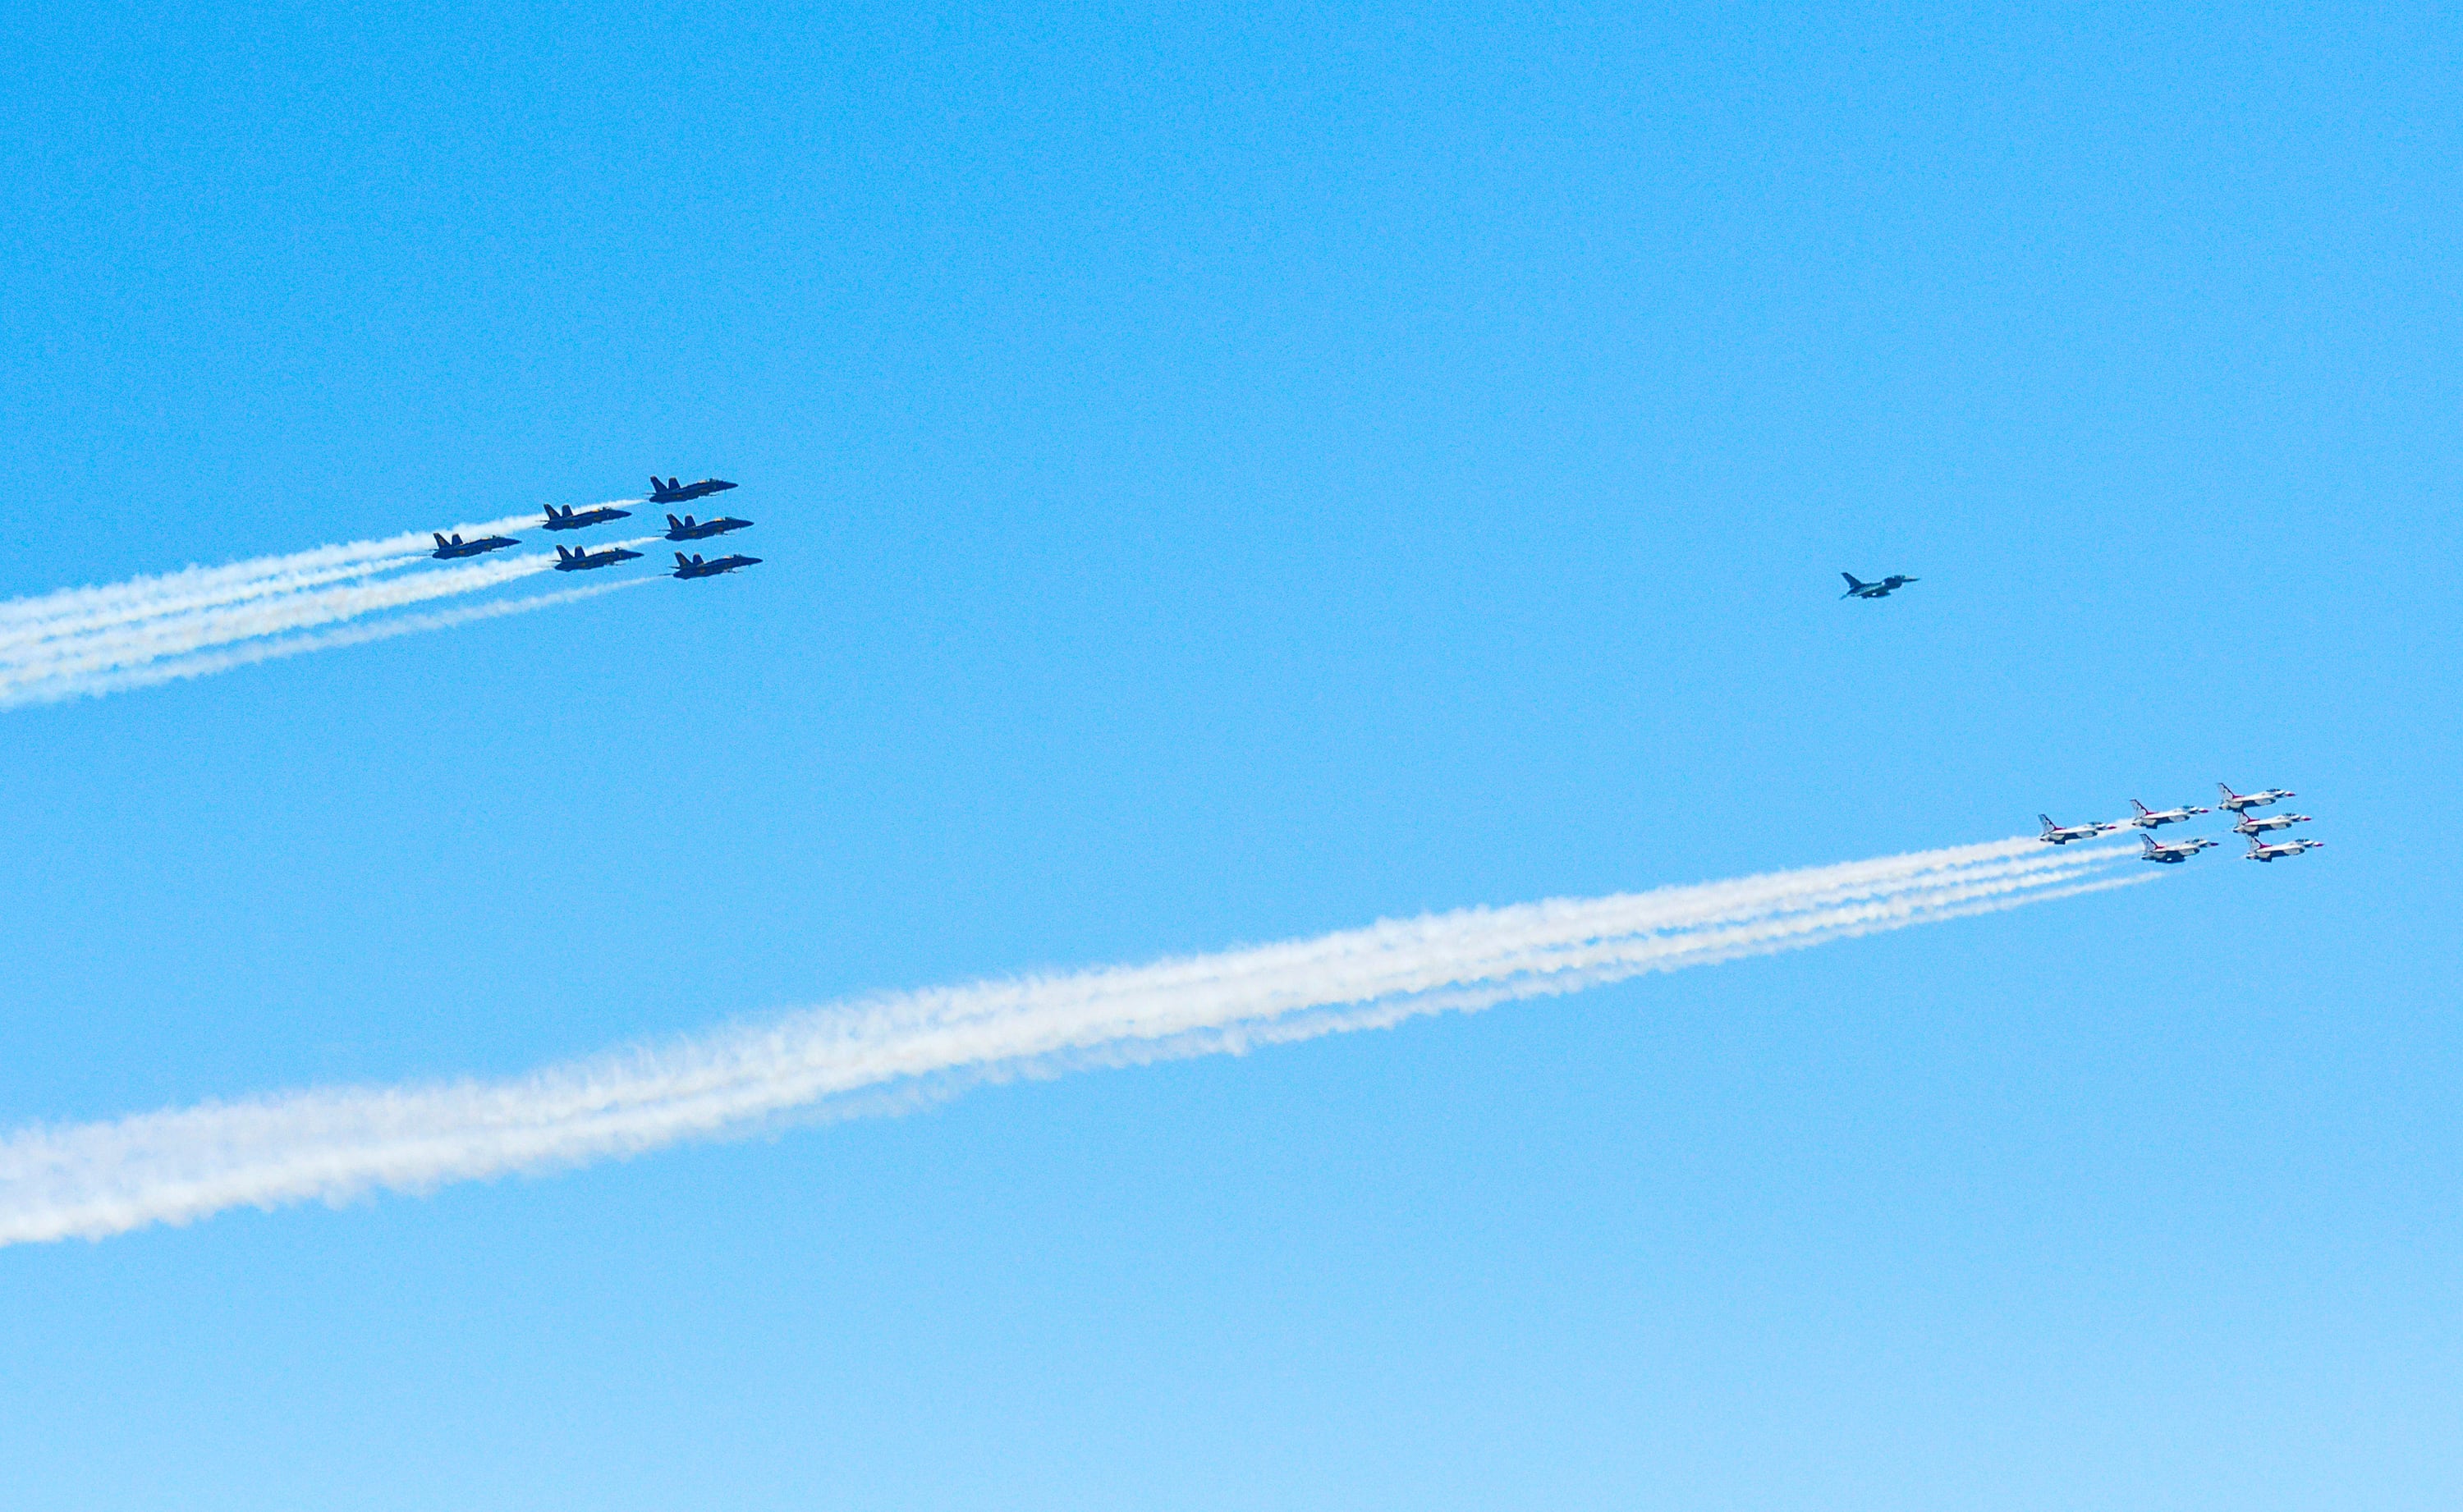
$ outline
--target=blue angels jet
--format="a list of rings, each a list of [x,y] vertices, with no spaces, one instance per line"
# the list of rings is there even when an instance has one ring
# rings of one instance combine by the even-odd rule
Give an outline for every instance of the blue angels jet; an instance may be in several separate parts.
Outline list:
[[[708,562],[699,554],[688,556],[679,551],[676,555],[676,567],[671,575],[681,579],[710,577],[760,563],[761,559],[740,554],[731,554]]]
[[[2207,848],[2214,846],[2219,842],[2212,838],[2201,836],[2171,843],[2159,842],[2151,834],[2141,832],[2143,846],[2142,860],[2163,864],[2175,864],[2183,862]]]
[[[730,516],[719,516],[707,521],[697,521],[689,513],[680,519],[670,512],[666,517],[669,528],[665,538],[670,541],[687,541],[704,539],[721,535],[729,531],[750,527],[753,522]]]
[[[1914,577],[1902,574],[1892,574],[1878,582],[1868,583],[1860,580],[1851,573],[1842,572],[1849,590],[1842,598],[1881,598],[1905,586],[1920,580]]]
[[[441,532],[432,532],[437,545],[431,555],[438,559],[453,559],[476,556],[489,551],[520,544],[517,539],[499,535],[481,537],[466,542],[458,531],[449,537]]]
[[[655,505],[684,504],[701,497],[734,488],[738,486],[730,482],[711,478],[685,486],[672,476],[664,483],[653,473],[650,480],[652,486],[649,502]]]
[[[610,547],[595,552],[585,548],[577,551],[558,545],[556,549],[557,558],[554,568],[560,572],[587,571],[615,565],[623,561],[639,558],[643,553],[619,547]]]
[[[630,511],[604,505],[595,507],[587,510],[578,510],[577,507],[567,506],[559,512],[556,506],[545,506],[546,517],[544,528],[551,531],[578,529],[630,516]]]

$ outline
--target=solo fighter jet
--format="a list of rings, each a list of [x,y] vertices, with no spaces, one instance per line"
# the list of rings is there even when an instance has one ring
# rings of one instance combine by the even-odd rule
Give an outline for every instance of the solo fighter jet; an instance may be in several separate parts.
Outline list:
[[[2253,834],[2250,838],[2250,849],[2243,858],[2268,863],[2281,857],[2299,854],[2307,850],[2321,847],[2325,842],[2312,838],[2298,838],[2271,844],[2262,842]]]
[[[1903,587],[1920,579],[1901,574],[1892,574],[1878,582],[1868,583],[1861,581],[1852,574],[1842,572],[1842,575],[1848,586],[1848,591],[1842,598],[1881,598]]]
[[[699,553],[689,556],[680,551],[676,554],[676,568],[671,575],[681,579],[710,577],[759,563],[761,559],[734,553],[707,563]]]
[[[583,511],[577,512],[577,507],[567,506],[559,512],[554,505],[546,507],[545,529],[556,531],[577,529],[630,516],[630,511],[604,505]]]
[[[2165,810],[2149,810],[2144,804],[2133,798],[2131,802],[2138,815],[2129,821],[2130,825],[2143,830],[2152,830],[2167,824],[2185,822],[2191,817],[2210,812],[2210,809],[2185,806]]]
[[[430,555],[439,559],[452,559],[476,556],[489,551],[519,544],[518,539],[502,536],[485,536],[466,542],[457,531],[448,538],[442,532],[432,532],[437,546]]]
[[[729,516],[719,516],[708,521],[696,521],[692,515],[687,514],[680,519],[670,512],[666,517],[669,528],[665,537],[671,541],[687,541],[709,538],[751,526],[754,522]]]
[[[2157,841],[2152,834],[2142,833],[2141,837],[2144,847],[2141,859],[2163,864],[2175,864],[2185,861],[2202,850],[2216,845],[2217,841],[2209,837],[2199,836],[2169,844]]]
[[[2279,800],[2297,796],[2293,791],[2286,789],[2269,789],[2246,795],[2235,793],[2228,785],[2219,782],[2217,786],[2222,796],[2217,807],[2227,811],[2242,813],[2251,809],[2270,806]]]
[[[2038,840],[2060,846],[2073,841],[2097,838],[2123,826],[2091,824],[2074,827],[2060,827],[2044,814],[2039,814],[2043,829]]]
[[[2244,813],[2233,827],[2234,832],[2253,837],[2260,833],[2287,829],[2299,824],[2313,822],[2313,816],[2304,814],[2258,815]]]
[[[585,548],[577,551],[558,545],[556,549],[557,558],[554,568],[560,572],[587,571],[615,565],[623,561],[640,557],[641,552],[618,547],[610,547],[595,552]]]
[[[652,486],[649,502],[656,505],[683,504],[701,497],[734,488],[738,486],[730,482],[711,478],[685,486],[672,476],[663,484],[654,473],[650,479]]]

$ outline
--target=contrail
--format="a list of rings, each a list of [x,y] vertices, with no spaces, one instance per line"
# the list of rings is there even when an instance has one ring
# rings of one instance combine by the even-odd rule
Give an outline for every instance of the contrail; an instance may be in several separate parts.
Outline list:
[[[51,694],[51,698],[92,696],[202,677],[240,667],[334,648],[363,644],[562,605],[661,580],[659,576],[636,576],[598,584],[452,610],[397,616],[367,625],[258,642],[220,651],[186,656],[125,671],[95,675],[79,682],[73,691]],[[10,706],[11,700],[0,698],[0,709]],[[21,701],[35,702],[39,694]]]
[[[984,1082],[1253,1048],[1572,991],[1649,973],[1767,954],[2152,879],[2114,872],[2135,853],[2110,848],[2045,852],[2030,837],[1658,891],[1430,915],[1307,940],[1156,962],[866,998],[655,1047],[635,1048],[504,1080],[311,1090],[76,1125],[28,1127],[0,1139],[0,1243],[102,1236],[231,1209],[401,1191],[638,1154],[681,1140],[753,1133],[791,1118],[843,1117],[907,1105]]]
[[[460,596],[499,587],[555,567],[554,556],[527,554],[372,581],[294,592],[187,613],[174,613],[114,627],[96,634],[45,639],[0,654],[0,708],[95,694],[156,680],[116,678],[121,670],[186,656],[214,647],[303,630],[445,597]],[[659,539],[653,536],[611,543],[630,549]]]
[[[191,567],[171,572],[142,576],[116,584],[82,587],[0,602],[0,644],[7,644],[31,625],[103,627],[155,612],[155,606],[185,604],[200,608],[281,591],[280,584],[323,573],[349,575],[417,560],[428,550],[431,532],[406,532],[395,536],[332,545],[214,567]],[[474,536],[502,533],[538,524],[538,512],[445,528],[446,532]]]

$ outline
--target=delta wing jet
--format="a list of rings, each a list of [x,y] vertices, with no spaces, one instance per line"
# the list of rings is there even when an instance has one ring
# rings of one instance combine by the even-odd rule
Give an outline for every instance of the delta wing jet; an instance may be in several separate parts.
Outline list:
[[[2182,806],[2165,810],[2150,810],[2134,797],[2131,801],[2137,816],[2129,821],[2130,825],[2143,830],[2153,830],[2164,825],[2184,822],[2192,817],[2210,812],[2208,808]]]
[[[2270,789],[2249,794],[2237,794],[2226,784],[2218,782],[2217,786],[2222,796],[2217,807],[2227,811],[2242,813],[2251,809],[2270,806],[2278,801],[2296,796],[2293,791],[2286,789]]]
[[[437,546],[430,555],[439,559],[452,559],[476,556],[491,551],[520,544],[516,538],[492,535],[467,541],[457,532],[449,537],[440,532],[432,532]]]
[[[2312,838],[2297,838],[2270,844],[2261,841],[2255,835],[2250,835],[2250,849],[2243,858],[2270,863],[2278,858],[2299,854],[2308,850],[2321,847],[2325,842]]]
[[[2038,839],[2059,846],[2074,841],[2097,838],[2123,827],[2110,824],[2102,825],[2092,824],[2071,827],[2059,826],[2046,814],[2039,814],[2043,828]]]
[[[734,488],[738,485],[712,477],[687,486],[671,476],[663,484],[654,473],[651,477],[651,494],[648,502],[657,505],[684,504],[701,497]]]
[[[680,579],[712,577],[759,563],[761,559],[740,554],[731,554],[708,562],[699,553],[687,557],[685,552],[675,552],[677,566],[671,575]]]
[[[1903,574],[1892,574],[1878,582],[1868,583],[1861,581],[1852,574],[1842,572],[1849,590],[1842,598],[1881,598],[1903,587],[1920,579]]]
[[[578,529],[630,516],[630,511],[604,505],[579,511],[575,506],[567,506],[559,512],[556,506],[548,505],[544,529],[553,531]]]
[[[2260,833],[2287,829],[2299,824],[2314,822],[2313,816],[2302,814],[2259,815],[2244,813],[2233,827],[2234,832],[2253,837]]]
[[[2204,849],[2215,846],[2218,842],[2209,837],[2194,837],[2172,843],[2158,842],[2152,834],[2141,832],[2143,847],[2142,859],[2162,864],[2177,864],[2185,861]]]
[[[575,551],[558,545],[555,569],[560,572],[587,571],[612,566],[626,560],[640,558],[641,552],[618,547],[610,547],[595,552],[586,549]]]
[[[707,521],[698,521],[689,513],[681,518],[671,513],[666,516],[668,527],[665,539],[680,542],[704,539],[722,535],[730,531],[750,527],[753,522],[729,516],[719,516]]]

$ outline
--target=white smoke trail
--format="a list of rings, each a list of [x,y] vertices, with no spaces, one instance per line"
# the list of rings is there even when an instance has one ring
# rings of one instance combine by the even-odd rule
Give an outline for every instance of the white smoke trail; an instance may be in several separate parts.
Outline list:
[[[316,573],[378,571],[374,564],[398,557],[403,563],[418,560],[430,547],[430,532],[406,532],[395,536],[332,545],[214,567],[196,567],[103,585],[76,588],[0,602],[0,645],[9,644],[23,628],[39,625],[98,628],[146,616],[163,604],[204,607],[281,591],[280,584]],[[445,531],[475,538],[539,525],[541,515],[534,513],[447,528]]]
[[[638,1048],[500,1081],[310,1091],[79,1125],[27,1128],[0,1140],[0,1243],[108,1235],[157,1222],[185,1222],[224,1209],[404,1190],[639,1153],[682,1139],[751,1132],[785,1116],[846,1116],[990,1080],[1251,1048],[1576,990],[1649,972],[1734,960],[2150,879],[2112,874],[2132,853],[2108,847],[2050,852],[2017,839],[1654,892],[1435,915],[1308,940],[1159,962],[872,998],[652,1048]]]
[[[191,655],[133,669],[88,677],[66,690],[0,698],[0,709],[17,702],[47,702],[73,697],[93,696],[186,680],[314,652],[373,642],[556,607],[662,580],[654,575],[635,577],[452,610],[396,616],[371,624],[252,643],[225,650]]]
[[[227,645],[347,620],[386,610],[486,591],[553,569],[556,558],[534,554],[483,561],[399,577],[293,593],[190,613],[177,613],[115,627],[98,634],[49,639],[20,649],[14,660],[0,659],[0,707],[76,697],[145,680],[113,680],[119,671]],[[629,550],[658,538],[643,537],[612,544]]]

